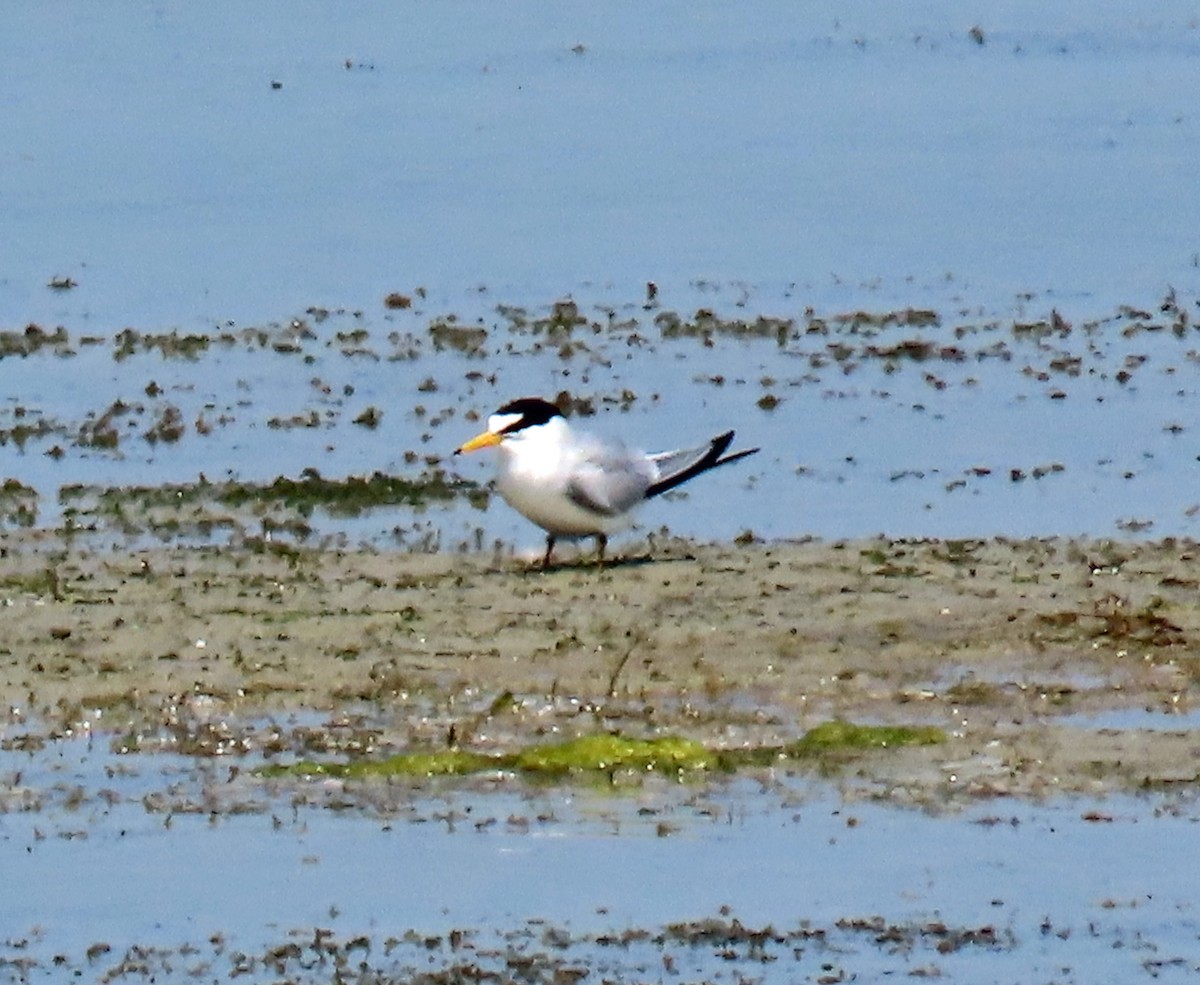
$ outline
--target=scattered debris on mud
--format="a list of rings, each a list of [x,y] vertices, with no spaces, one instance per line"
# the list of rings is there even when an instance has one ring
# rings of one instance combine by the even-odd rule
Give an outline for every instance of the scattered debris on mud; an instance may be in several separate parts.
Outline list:
[[[633,550],[605,569],[571,563],[543,572],[511,558],[329,550],[270,544],[146,549],[123,555],[77,547],[68,538],[33,533],[11,540],[0,563],[0,588],[10,615],[0,626],[7,743],[24,735],[105,734],[117,751],[170,751],[192,756],[248,756],[299,774],[320,753],[325,772],[355,776],[512,770],[533,750],[558,748],[564,770],[586,742],[625,742],[637,774],[640,750],[678,741],[682,763],[712,767],[748,765],[802,769],[812,755],[832,769],[840,748],[865,747],[842,767],[872,796],[933,805],[968,798],[1166,787],[1197,782],[1193,703],[1200,672],[1193,645],[1200,628],[1192,601],[1196,544],[1174,540],[1153,544],[1067,540],[790,543],[705,546],[679,541]],[[325,717],[287,734],[262,724],[265,717],[299,710]],[[835,721],[882,728],[929,730],[933,745],[904,741],[922,732],[827,731]],[[616,755],[607,747],[589,750],[593,761]]]

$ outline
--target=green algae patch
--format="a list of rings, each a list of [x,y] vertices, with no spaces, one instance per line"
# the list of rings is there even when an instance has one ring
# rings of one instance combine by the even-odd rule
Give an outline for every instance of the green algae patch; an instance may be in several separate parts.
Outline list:
[[[798,740],[784,746],[764,746],[724,749],[717,754],[716,768],[731,772],[742,768],[769,767],[786,764],[788,760],[815,762],[824,767],[847,761],[857,755],[879,750],[938,744],[947,740],[943,729],[930,726],[862,725],[840,720],[832,720],[814,727]]]
[[[255,773],[264,778],[322,776],[345,777],[350,764],[334,763],[322,763],[310,760],[301,760],[290,764],[272,764],[259,768]]]
[[[439,751],[427,751],[398,754],[381,760],[357,760],[346,763],[329,763],[306,760],[286,765],[271,765],[259,770],[260,775],[268,778],[318,776],[351,779],[397,776],[409,777],[465,775],[500,766],[503,758],[457,749]]]
[[[218,492],[218,501],[233,509],[249,503],[276,503],[307,516],[319,507],[335,516],[357,516],[369,509],[401,505],[421,506],[433,501],[448,501],[464,490],[468,484],[461,481],[451,481],[439,470],[412,479],[376,472],[368,477],[351,475],[340,479],[325,479],[315,469],[306,468],[299,479],[281,476],[269,484],[227,483]]]
[[[487,754],[458,749],[402,753],[380,760],[357,760],[347,763],[321,763],[307,760],[288,765],[267,766],[258,772],[264,777],[325,776],[341,778],[462,776],[489,770],[502,770],[534,778],[596,775],[618,771],[672,775],[705,771],[733,771],[742,767],[769,766],[791,759],[826,759],[874,750],[933,744],[945,741],[945,732],[935,727],[857,725],[835,719],[815,727],[796,742],[784,747],[762,747],[714,751],[694,740],[674,735],[642,739],[613,734],[590,734],[556,743],[531,746],[509,754]]]
[[[406,477],[375,472],[368,476],[351,475],[339,478],[324,478],[316,469],[305,468],[299,478],[280,476],[270,482],[209,481],[202,476],[197,482],[151,486],[103,486],[72,484],[61,487],[58,498],[68,523],[85,527],[98,522],[131,533],[151,532],[165,538],[211,535],[214,529],[267,528],[304,538],[313,532],[307,521],[319,512],[334,518],[355,518],[373,510],[407,506],[418,511],[432,504],[444,504],[462,496],[475,506],[486,502],[487,491],[469,481],[450,478],[440,469],[427,470],[418,475]],[[0,521],[3,517],[4,499],[0,495]]]
[[[217,503],[232,508],[254,505],[274,505],[310,515],[317,507],[338,516],[356,516],[371,508],[401,505],[420,506],[432,501],[446,501],[476,488],[475,484],[460,480],[450,480],[439,470],[408,478],[376,472],[369,476],[350,475],[339,479],[327,479],[314,469],[306,467],[298,479],[281,475],[268,484],[234,481],[210,482],[202,478],[197,482],[151,486],[102,487],[73,484],[62,487],[59,499],[65,505],[92,500],[94,513],[113,512],[122,507],[137,506],[146,509]]]
[[[786,755],[792,758],[805,758],[835,753],[938,744],[946,740],[945,731],[933,726],[861,725],[841,720],[832,720],[812,728],[800,739],[785,748]]]
[[[398,754],[382,760],[361,760],[348,764],[345,776],[353,778],[380,776],[406,776],[410,777],[466,775],[497,767],[498,762],[496,757],[459,749],[449,749],[440,751],[415,752]]]
[[[716,765],[717,757],[700,743],[683,737],[667,736],[650,739],[637,739],[616,735],[603,734],[584,736],[558,743],[533,747],[518,753],[513,757],[513,767],[522,772],[546,775],[608,771],[622,769],[668,773],[710,769]]]
[[[620,769],[643,772],[676,773],[709,769],[717,764],[717,757],[697,741],[671,736],[643,739],[604,734],[584,736],[562,742],[529,747],[512,754],[482,754],[459,749],[402,753],[380,760],[357,760],[347,763],[324,763],[306,760],[292,764],[267,766],[258,772],[266,778],[317,776],[341,778],[462,776],[489,770],[507,770],[531,776],[554,776],[609,772]]]

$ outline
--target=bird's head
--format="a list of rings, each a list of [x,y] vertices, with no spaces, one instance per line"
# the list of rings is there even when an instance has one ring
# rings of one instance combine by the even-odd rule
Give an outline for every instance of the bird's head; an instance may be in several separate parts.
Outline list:
[[[487,429],[455,450],[456,455],[498,445],[508,438],[517,437],[533,428],[539,428],[556,419],[562,419],[562,413],[555,405],[543,399],[529,397],[518,399],[505,404],[488,418]]]

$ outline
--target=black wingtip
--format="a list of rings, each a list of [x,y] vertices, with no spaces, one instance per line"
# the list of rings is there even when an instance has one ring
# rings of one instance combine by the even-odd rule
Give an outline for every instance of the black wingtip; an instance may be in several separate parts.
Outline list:
[[[731,430],[712,439],[707,453],[691,467],[660,482],[651,485],[646,492],[647,499],[657,496],[674,488],[702,473],[741,459],[758,452],[760,448],[755,448],[738,452],[722,457],[732,442],[735,432]]]
[[[732,442],[735,434],[733,429],[713,438],[710,444],[710,453],[714,458],[719,459]]]
[[[724,465],[747,457],[754,454],[758,453],[761,449],[757,447],[749,449],[736,452],[715,462],[713,467]]]

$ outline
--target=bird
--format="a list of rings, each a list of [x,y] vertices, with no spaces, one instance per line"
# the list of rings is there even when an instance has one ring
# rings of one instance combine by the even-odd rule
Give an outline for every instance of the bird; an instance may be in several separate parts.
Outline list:
[[[499,454],[496,489],[509,505],[548,534],[542,565],[548,568],[558,538],[595,537],[598,563],[602,565],[609,535],[630,525],[635,509],[645,501],[666,492],[704,472],[745,458],[761,450],[754,448],[726,454],[735,434],[731,429],[696,447],[648,454],[629,450],[622,444],[573,429],[557,405],[537,397],[524,397],[504,404],[489,417],[486,430],[454,450],[455,456],[495,446]]]

